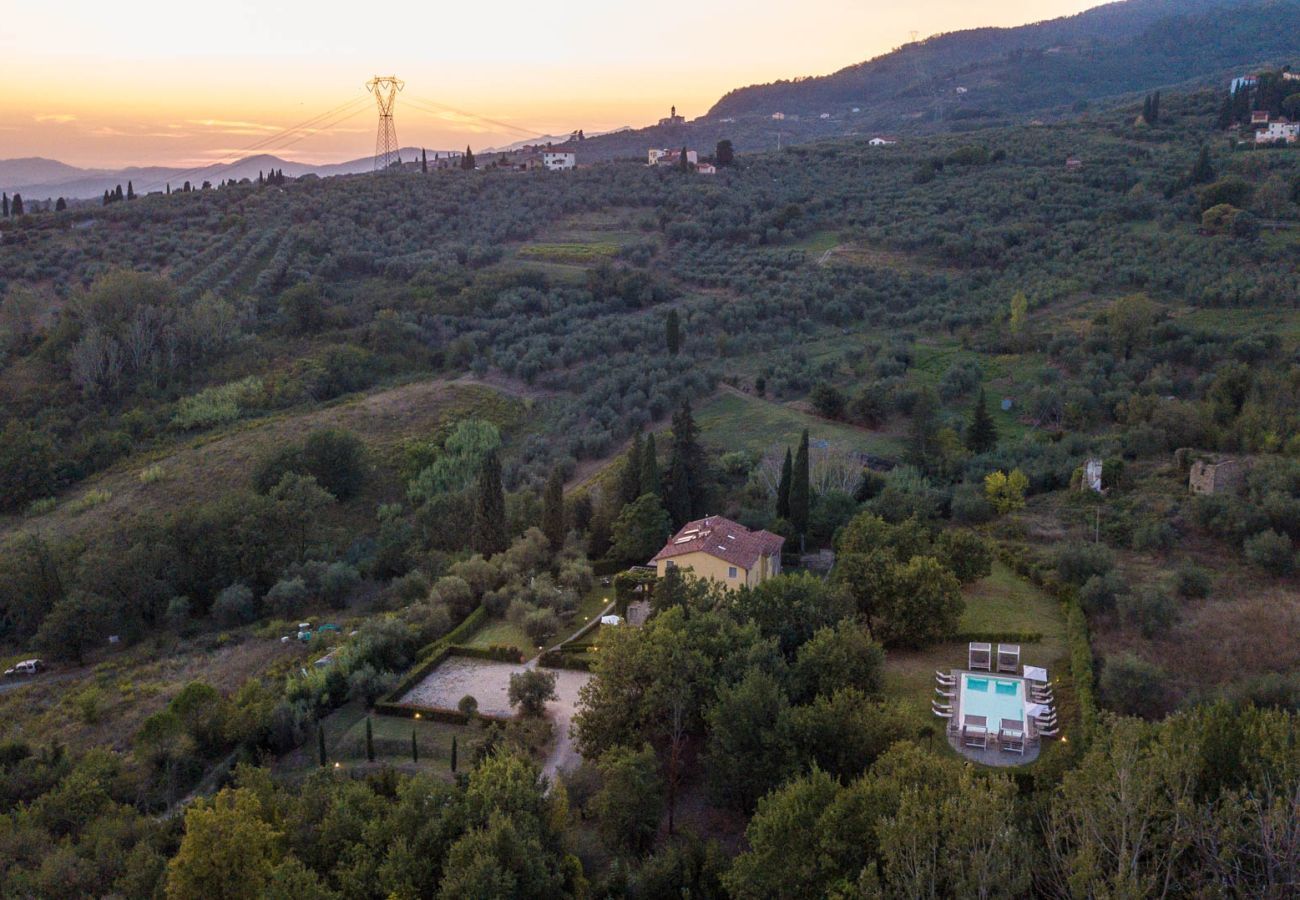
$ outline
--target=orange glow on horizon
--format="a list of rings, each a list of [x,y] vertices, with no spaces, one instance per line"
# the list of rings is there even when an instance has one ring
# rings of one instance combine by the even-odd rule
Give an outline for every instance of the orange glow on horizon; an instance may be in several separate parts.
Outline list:
[[[977,6],[962,0],[922,0],[906,8],[871,0],[808,0],[794,13],[788,4],[765,0],[718,0],[681,21],[629,5],[570,0],[561,15],[548,17],[536,4],[502,0],[491,8],[421,7],[380,14],[327,0],[284,0],[276,5],[230,0],[220,8],[181,8],[162,0],[125,0],[117,5],[70,0],[57,4],[26,4],[7,11],[0,49],[0,158],[43,156],[82,166],[191,165],[224,159],[303,120],[358,98],[357,114],[324,133],[283,138],[265,151],[305,162],[340,161],[373,153],[375,110],[362,85],[377,72],[397,74],[408,82],[395,110],[400,145],[442,150],[510,144],[531,134],[565,134],[580,127],[589,133],[652,123],[674,105],[689,118],[700,116],[730,88],[805,75],[825,74],[905,44],[912,30],[927,34],[983,25],[1012,25],[1082,11],[1098,0],[994,0]],[[438,104],[506,123],[511,129],[435,110]]]

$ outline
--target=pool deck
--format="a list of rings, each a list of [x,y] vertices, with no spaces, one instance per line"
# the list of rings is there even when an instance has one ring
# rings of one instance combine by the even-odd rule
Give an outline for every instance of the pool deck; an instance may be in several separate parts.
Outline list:
[[[1027,733],[1023,753],[1005,752],[998,747],[996,739],[996,729],[990,729],[988,749],[963,747],[960,734],[960,724],[962,720],[960,684],[964,675],[1004,680],[1026,682],[1022,676],[1005,673],[952,669],[949,673],[956,681],[959,687],[953,702],[953,717],[946,730],[946,737],[953,750],[965,758],[985,766],[1004,768],[1026,765],[1035,761],[1041,752],[1041,740],[1034,732],[1032,722],[1025,722]],[[1028,690],[1026,685],[1023,696],[1027,696]]]

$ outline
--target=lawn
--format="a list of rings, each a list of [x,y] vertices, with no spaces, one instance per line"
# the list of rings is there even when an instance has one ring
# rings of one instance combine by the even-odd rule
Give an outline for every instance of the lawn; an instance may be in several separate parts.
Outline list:
[[[483,731],[480,725],[458,725],[428,720],[371,715],[371,723],[376,756],[375,765],[394,765],[408,772],[417,770],[450,777],[450,758],[452,738],[456,738],[459,771],[467,770],[474,750],[483,741]],[[329,765],[339,764],[344,767],[369,766],[365,749],[365,729],[366,711],[360,703],[352,701],[321,720],[326,738],[326,756]],[[278,774],[303,776],[318,766],[318,747],[316,735],[313,731],[304,745],[280,758],[273,767]],[[412,763],[411,737],[414,730],[419,750],[419,764]]]
[[[783,404],[724,390],[695,410],[695,418],[705,442],[729,450],[745,450],[762,453],[774,445],[796,446],[803,430],[808,428],[811,439],[823,439],[858,451],[880,455],[895,455],[901,452],[901,442],[895,437],[845,424],[822,419]]]
[[[962,631],[1038,631],[1044,636],[1040,642],[1021,644],[1022,662],[1046,667],[1053,682],[1068,677],[1068,655],[1065,636],[1065,615],[1058,602],[1018,576],[1000,563],[994,562],[992,575],[964,589],[965,608],[960,627]],[[904,704],[915,713],[918,728],[937,721],[927,710],[934,691],[934,671],[966,666],[967,648],[964,643],[945,643],[917,651],[889,651],[886,662],[886,696]],[[1062,708],[1062,718],[1068,722],[1067,710]],[[1059,696],[1064,700],[1064,688]]]
[[[521,652],[526,660],[536,656],[539,651],[519,626],[505,619],[492,619],[474,634],[472,638],[466,642],[466,646],[484,648],[496,645],[514,647]]]

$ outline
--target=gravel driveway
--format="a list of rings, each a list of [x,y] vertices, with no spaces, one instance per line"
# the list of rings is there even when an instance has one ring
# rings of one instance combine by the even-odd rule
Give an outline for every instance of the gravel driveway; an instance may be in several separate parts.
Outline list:
[[[480,714],[508,717],[513,713],[507,698],[510,675],[535,667],[535,663],[520,665],[453,656],[447,659],[400,699],[402,703],[455,710],[461,698],[468,694],[477,700]],[[543,767],[543,773],[552,779],[560,769],[570,769],[582,761],[569,734],[572,717],[577,708],[579,689],[592,677],[588,672],[548,669],[556,675],[557,700],[547,703],[547,715],[555,727],[555,742]]]

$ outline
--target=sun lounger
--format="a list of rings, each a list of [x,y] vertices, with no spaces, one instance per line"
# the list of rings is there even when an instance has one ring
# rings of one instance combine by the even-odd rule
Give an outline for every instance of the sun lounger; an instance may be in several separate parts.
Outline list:
[[[1018,674],[1020,670],[1020,645],[999,644],[997,648],[997,669],[998,673]]]
[[[947,692],[938,687],[935,688],[935,693],[941,696],[950,700],[955,698],[957,692]]]
[[[992,671],[992,647],[990,643],[970,642],[968,649],[968,668],[973,671]]]
[[[955,683],[957,679],[955,676],[950,673],[939,670],[935,670],[935,675],[937,680]]]
[[[1039,729],[1037,733],[1039,737],[1056,737],[1059,733],[1059,729],[1055,728],[1050,729]]]

